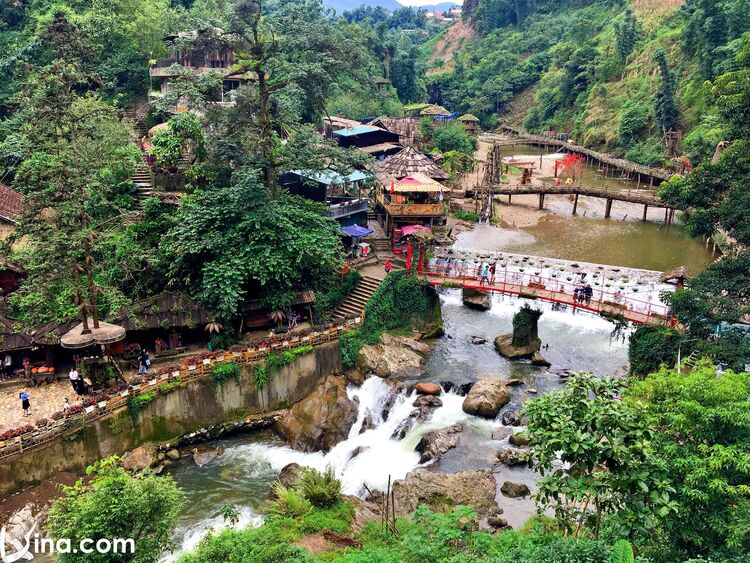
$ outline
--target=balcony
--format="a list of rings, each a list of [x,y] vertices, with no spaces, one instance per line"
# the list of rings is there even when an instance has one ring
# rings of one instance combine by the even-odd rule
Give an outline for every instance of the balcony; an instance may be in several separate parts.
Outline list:
[[[384,197],[382,193],[378,193],[378,201],[390,216],[395,217],[440,217],[445,215],[445,206],[442,202],[434,203],[415,203],[397,204],[389,203],[388,199]]]
[[[333,219],[337,219],[353,215],[354,214],[368,211],[369,207],[369,201],[366,197],[358,200],[357,199],[331,205],[328,206],[327,211],[327,216]]]

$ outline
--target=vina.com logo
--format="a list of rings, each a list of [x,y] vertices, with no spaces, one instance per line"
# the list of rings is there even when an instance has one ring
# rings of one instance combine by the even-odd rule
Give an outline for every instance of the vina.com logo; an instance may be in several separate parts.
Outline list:
[[[103,554],[131,554],[135,552],[135,541],[131,539],[116,538],[112,539],[104,538],[96,539],[87,538],[81,539],[76,546],[72,540],[64,538],[55,540],[41,536],[35,532],[36,522],[21,540],[7,533],[5,527],[0,528],[0,563],[13,563],[33,560],[35,554],[90,554],[94,553]]]

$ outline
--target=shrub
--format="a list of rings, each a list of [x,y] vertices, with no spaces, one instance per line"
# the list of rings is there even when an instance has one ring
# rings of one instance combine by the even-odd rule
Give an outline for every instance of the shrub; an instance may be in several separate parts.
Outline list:
[[[158,388],[158,394],[167,394],[172,391],[178,389],[184,388],[184,384],[179,380],[175,380],[161,385]]]
[[[37,428],[41,428],[45,427],[49,424],[49,420],[46,418],[41,418],[36,421],[36,424]]]
[[[355,367],[357,355],[359,351],[364,343],[360,329],[357,329],[339,336],[339,345],[343,368],[347,369],[351,369]]]
[[[281,352],[274,352],[269,355],[267,359],[267,368],[272,371],[284,366],[292,363],[298,356],[306,354],[313,350],[313,346],[302,346]]]
[[[455,217],[461,220],[469,222],[479,222],[479,217],[477,213],[465,211],[464,210],[460,210],[453,213]]]
[[[340,499],[341,493],[341,483],[335,476],[332,468],[328,467],[323,473],[311,468],[303,468],[301,478],[297,484],[297,487],[304,497],[311,502],[314,507],[328,507],[333,505]]]
[[[143,393],[127,398],[127,405],[131,416],[135,418],[147,404],[153,401],[156,397],[156,391],[151,391]],[[73,407],[70,411],[72,415],[74,407]]]
[[[312,509],[312,504],[299,492],[294,489],[283,486],[280,482],[276,482],[273,487],[273,493],[275,498],[269,503],[269,512],[275,515],[296,518],[302,517]]]
[[[257,388],[260,390],[264,389],[268,382],[268,370],[265,364],[258,364],[255,368],[254,373],[254,377],[256,384]]]
[[[239,379],[240,373],[240,366],[235,362],[226,362],[215,365],[212,369],[209,376],[213,384],[220,385],[231,379]]]

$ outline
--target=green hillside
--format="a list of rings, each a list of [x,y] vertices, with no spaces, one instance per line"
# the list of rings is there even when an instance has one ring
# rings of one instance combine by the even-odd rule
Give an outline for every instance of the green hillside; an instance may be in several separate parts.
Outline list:
[[[709,159],[724,133],[710,106],[706,82],[738,68],[736,57],[742,34],[750,29],[749,0],[699,0],[654,2],[643,0],[521,0],[483,0],[467,3],[465,17],[477,33],[475,40],[464,42],[449,62],[433,56],[426,87],[434,102],[479,115],[488,126],[501,119],[537,132],[552,130],[570,135],[584,144],[622,155],[645,164],[657,164],[684,153],[694,164]],[[672,153],[664,146],[664,127],[681,135],[683,140]],[[668,111],[665,124],[663,112],[673,99],[679,112]],[[660,90],[667,93],[658,111],[656,97]]]

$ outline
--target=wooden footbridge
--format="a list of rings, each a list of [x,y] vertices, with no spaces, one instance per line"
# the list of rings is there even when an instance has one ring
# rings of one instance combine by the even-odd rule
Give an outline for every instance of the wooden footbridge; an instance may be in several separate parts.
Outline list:
[[[544,200],[546,195],[573,195],[573,215],[576,215],[580,196],[593,197],[606,200],[605,213],[605,218],[610,218],[614,201],[618,201],[643,205],[643,221],[646,221],[649,207],[665,209],[665,223],[670,224],[674,222],[675,209],[666,204],[654,193],[644,190],[633,191],[621,190],[608,190],[600,188],[570,185],[541,184],[543,185],[497,185],[492,187],[492,194],[497,195],[508,195],[508,203],[512,203],[512,195],[539,195],[539,209],[544,209]]]
[[[568,308],[573,311],[580,310],[591,312],[613,319],[623,319],[634,324],[660,326],[674,326],[674,321],[667,306],[663,304],[637,299],[631,294],[620,291],[610,291],[592,287],[593,293],[588,300],[578,301],[574,293],[575,288],[583,284],[505,270],[498,270],[495,276],[486,281],[482,281],[477,267],[465,268],[453,268],[444,262],[436,264],[423,264],[418,271],[418,275],[432,286],[468,289],[504,294],[529,299],[546,301]]]

